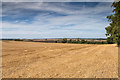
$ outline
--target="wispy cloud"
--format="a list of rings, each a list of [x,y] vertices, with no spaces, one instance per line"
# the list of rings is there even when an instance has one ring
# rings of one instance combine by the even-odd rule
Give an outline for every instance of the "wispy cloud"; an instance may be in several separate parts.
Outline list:
[[[111,3],[104,2],[98,3],[99,2],[90,3],[92,2],[86,3],[82,2],[78,3],[72,3],[74,2],[69,3],[59,2],[58,3],[54,2],[43,2],[35,3],[37,2],[32,3],[24,2],[16,2],[18,3],[12,2],[10,3],[4,2],[2,8],[3,6],[3,12],[2,12],[4,16],[3,17],[3,38],[14,38],[18,37],[25,38],[49,38],[68,37],[87,37],[91,38],[96,37],[105,37],[105,29],[104,29],[108,24],[107,20],[105,17],[110,14],[112,10],[110,6],[111,6]]]

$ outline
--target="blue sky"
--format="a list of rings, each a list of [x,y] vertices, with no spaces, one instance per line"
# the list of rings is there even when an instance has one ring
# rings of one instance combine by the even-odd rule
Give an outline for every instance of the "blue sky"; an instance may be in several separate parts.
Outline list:
[[[106,27],[110,24],[109,23],[106,18],[106,16],[110,15],[112,11],[111,4],[113,3],[109,2],[3,2],[2,5],[2,37],[5,38],[33,38],[31,39],[36,38],[106,38],[105,33],[106,33],[105,28]]]

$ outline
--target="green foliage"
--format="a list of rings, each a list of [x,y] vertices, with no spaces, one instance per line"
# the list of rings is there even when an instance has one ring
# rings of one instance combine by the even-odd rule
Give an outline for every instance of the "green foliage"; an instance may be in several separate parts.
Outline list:
[[[113,41],[113,37],[108,37],[107,40],[108,45],[109,44],[113,44],[114,42]]]
[[[14,41],[24,41],[21,39],[14,39]]]
[[[62,41],[62,43],[67,43],[67,38],[63,38]]]
[[[108,20],[110,23],[110,25],[104,29],[106,29],[106,36],[109,36],[107,40],[108,43],[117,43],[117,45],[120,45],[120,1],[118,2],[113,2],[112,7],[114,7],[113,11],[111,12],[115,13],[109,16],[107,16]]]
[[[87,41],[83,39],[82,40],[78,39],[80,40],[76,39],[78,40],[71,40],[73,39],[66,40],[68,39],[64,38],[62,39],[62,43],[69,43],[82,44],[107,44],[107,41]]]

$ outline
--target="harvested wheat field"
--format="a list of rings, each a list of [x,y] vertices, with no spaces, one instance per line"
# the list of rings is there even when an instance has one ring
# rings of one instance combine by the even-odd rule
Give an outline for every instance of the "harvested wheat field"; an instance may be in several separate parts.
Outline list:
[[[117,78],[118,76],[118,49],[115,44],[96,45],[90,44],[73,44],[53,43],[47,43],[31,42],[3,41],[2,44],[2,73],[3,78],[19,78],[17,77],[24,78],[96,78]]]

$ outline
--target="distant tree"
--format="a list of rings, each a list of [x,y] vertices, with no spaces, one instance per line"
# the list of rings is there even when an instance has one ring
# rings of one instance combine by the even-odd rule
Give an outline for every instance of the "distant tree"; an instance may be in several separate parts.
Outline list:
[[[63,38],[62,41],[62,43],[67,43],[67,38]]]
[[[77,39],[78,43],[80,40],[78,37]]]
[[[72,43],[72,39],[71,39],[67,41],[69,42],[67,43]]]
[[[24,41],[21,39],[14,39],[14,41]]]
[[[83,39],[82,38],[81,43],[84,43],[87,42]]]
[[[107,16],[108,20],[110,23],[110,25],[104,29],[106,29],[106,36],[109,36],[107,40],[107,41],[111,43],[112,42],[116,42],[119,47],[120,43],[120,1],[118,2],[113,2],[112,7],[114,7],[113,12],[112,10],[113,14],[109,16]]]

